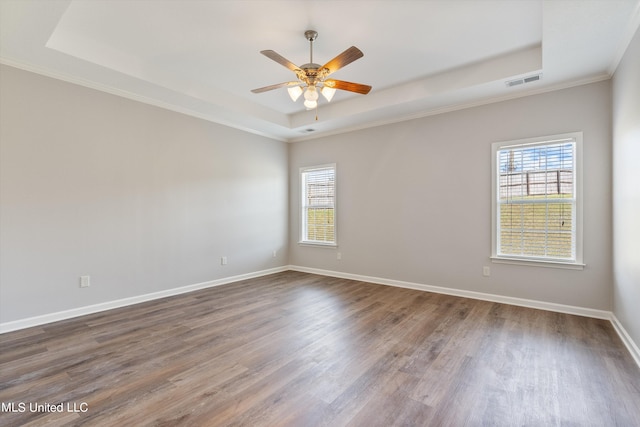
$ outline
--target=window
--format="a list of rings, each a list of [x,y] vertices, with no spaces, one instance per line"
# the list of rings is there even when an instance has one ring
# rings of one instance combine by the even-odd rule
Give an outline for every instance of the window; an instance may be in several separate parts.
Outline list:
[[[335,164],[306,168],[302,168],[300,172],[301,178],[301,243],[336,246],[335,214],[336,174]]]
[[[582,133],[572,133],[546,137],[496,143],[492,144],[492,258],[494,262],[533,263],[541,265],[582,269],[582,248],[581,155]]]

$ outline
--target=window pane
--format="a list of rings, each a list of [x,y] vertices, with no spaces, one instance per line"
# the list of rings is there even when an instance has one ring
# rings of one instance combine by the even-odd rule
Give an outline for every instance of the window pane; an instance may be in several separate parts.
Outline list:
[[[309,208],[307,212],[307,235],[305,239],[315,241],[332,242],[335,240],[334,229],[334,209],[330,208]]]
[[[500,174],[499,179],[500,199],[520,199],[531,196],[546,196],[573,195],[574,189],[573,181],[574,143],[563,143],[544,146],[505,149],[499,151],[499,162]]]
[[[335,243],[335,167],[319,167],[301,171],[302,183],[302,241],[311,242]]]
[[[544,257],[564,259],[575,259],[575,206],[574,163],[575,143],[564,141],[554,143],[531,146],[524,145],[498,150],[499,173],[498,184],[498,194],[499,216],[498,253],[504,255],[532,257]]]
[[[507,255],[546,256],[556,258],[573,258],[574,254],[573,233],[573,203],[553,203],[532,205],[520,204],[501,204],[501,212],[500,253]]]

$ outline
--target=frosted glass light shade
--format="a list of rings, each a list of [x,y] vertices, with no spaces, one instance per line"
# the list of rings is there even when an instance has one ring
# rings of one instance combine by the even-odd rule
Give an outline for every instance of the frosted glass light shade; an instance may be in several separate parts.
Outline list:
[[[309,110],[313,109],[317,107],[317,101],[313,100],[305,100],[304,105],[308,110]]]
[[[305,100],[310,101],[317,101],[318,97],[319,97],[318,92],[315,86],[309,86],[304,93],[304,96]]]
[[[303,90],[298,86],[292,86],[294,87],[289,87],[288,90],[289,95],[294,102],[298,99],[303,92]]]
[[[322,95],[326,98],[327,102],[330,102],[332,99],[337,89],[328,87],[323,87],[321,91]]]

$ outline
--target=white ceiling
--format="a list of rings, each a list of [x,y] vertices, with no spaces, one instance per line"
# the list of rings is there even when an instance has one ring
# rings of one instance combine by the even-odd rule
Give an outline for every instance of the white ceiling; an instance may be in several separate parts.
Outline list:
[[[640,23],[640,0],[368,0],[364,1],[300,0],[0,0],[0,62],[281,140],[294,141],[432,114],[459,108],[609,78]],[[284,88],[260,94],[250,93],[251,89],[296,79],[291,71],[258,53],[271,48],[297,65],[309,62],[309,44],[302,33],[309,28],[320,33],[314,45],[314,62],[325,63],[353,44],[362,50],[365,56],[331,75],[335,78],[374,86],[368,96],[339,91],[329,105],[322,98],[317,112],[304,110],[301,100],[293,104]],[[542,72],[542,80],[509,88],[504,82]]]

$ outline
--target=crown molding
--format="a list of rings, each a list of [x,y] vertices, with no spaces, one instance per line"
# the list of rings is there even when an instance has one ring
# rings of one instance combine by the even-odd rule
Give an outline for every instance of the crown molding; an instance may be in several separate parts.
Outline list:
[[[132,92],[116,88],[66,74],[8,58],[4,57],[0,57],[0,64],[23,70],[29,72],[102,92],[178,113],[242,131],[256,135],[283,142],[287,142],[287,139],[263,132],[244,126],[240,126],[234,123],[216,118],[196,111],[152,98],[143,96]]]
[[[457,111],[527,97],[570,88],[599,82],[608,80],[612,77],[608,73],[604,73],[578,80],[565,82],[541,88],[532,89],[515,93],[463,103],[437,108],[424,110],[419,112],[400,116],[388,119],[373,121],[358,125],[342,128],[339,130],[331,131],[289,139],[289,143],[301,142],[355,131],[413,120]]]

